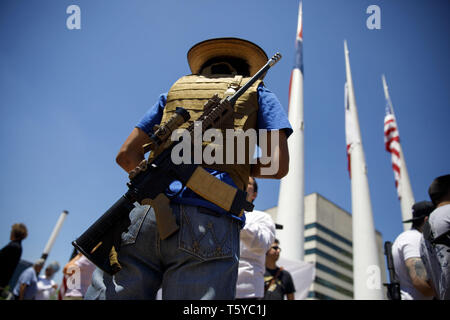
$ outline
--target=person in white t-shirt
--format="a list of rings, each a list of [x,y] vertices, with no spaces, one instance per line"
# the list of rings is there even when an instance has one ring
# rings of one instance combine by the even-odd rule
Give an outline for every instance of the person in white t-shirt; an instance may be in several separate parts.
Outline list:
[[[428,201],[422,201],[414,204],[412,208],[413,212],[413,218],[402,222],[407,223],[412,222],[412,228],[401,233],[394,242],[392,248],[392,253],[395,271],[400,283],[401,300],[428,300],[432,299],[434,292],[428,280],[427,273],[420,255],[420,244],[422,237],[422,229],[430,214],[434,209],[434,205]]]
[[[37,288],[37,292],[34,300],[49,300],[56,296],[56,291],[58,287],[57,283],[53,279],[54,274],[60,269],[59,263],[55,261],[50,263],[45,270],[45,274],[38,277]]]
[[[265,256],[275,238],[275,224],[269,214],[254,209],[252,212],[245,212],[246,220],[244,227],[240,232],[240,255],[237,284],[236,289],[236,299],[262,299],[264,296],[264,286]],[[250,176],[248,185],[246,190],[248,194],[247,200],[253,202],[257,196],[257,184],[254,178]]]

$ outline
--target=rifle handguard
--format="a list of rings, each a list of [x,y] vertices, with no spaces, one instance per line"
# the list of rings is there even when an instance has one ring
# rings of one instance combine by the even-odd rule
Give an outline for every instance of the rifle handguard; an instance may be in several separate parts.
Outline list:
[[[164,124],[160,126],[156,126],[157,129],[150,137],[151,142],[144,145],[143,144],[144,154],[149,151],[154,150],[158,147],[162,145],[171,135],[173,131],[174,131],[178,128],[184,123],[190,119],[190,115],[188,111],[181,107],[177,107],[175,112],[173,116]]]

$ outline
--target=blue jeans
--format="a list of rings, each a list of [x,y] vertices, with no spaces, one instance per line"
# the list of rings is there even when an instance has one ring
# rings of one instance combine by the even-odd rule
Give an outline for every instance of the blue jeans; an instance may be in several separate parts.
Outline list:
[[[147,205],[138,206],[130,212],[131,224],[127,232],[122,234],[122,243],[118,256],[123,269],[112,277],[98,268],[93,272],[92,283],[85,294],[85,299],[155,299],[158,290],[162,287],[162,299],[188,300],[213,299],[230,300],[234,299],[238,269],[239,253],[239,235],[240,227],[237,221],[225,215],[219,215],[198,207],[176,204],[171,204],[172,209],[180,229],[174,234],[162,241],[157,230],[154,209]]]

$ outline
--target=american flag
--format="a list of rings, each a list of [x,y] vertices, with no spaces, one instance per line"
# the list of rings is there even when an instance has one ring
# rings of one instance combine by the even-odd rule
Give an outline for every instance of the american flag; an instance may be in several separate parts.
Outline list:
[[[303,76],[303,52],[302,54],[303,48],[303,36],[302,31],[303,33],[302,20],[302,3],[300,2],[299,6],[299,10],[297,30],[295,44],[296,51],[295,58],[295,62],[294,67],[291,73],[289,88],[289,102],[290,100],[292,87],[296,88],[300,85],[299,83],[295,83],[293,82],[294,74],[300,71]]]
[[[294,68],[298,68],[299,69],[303,72],[303,59],[302,55],[303,47],[303,36],[302,15],[302,4],[300,1],[299,7],[298,24],[297,28],[296,41],[296,57],[295,64]]]
[[[393,171],[394,172],[395,184],[397,190],[398,198],[401,199],[400,186],[400,172],[400,141],[395,117],[393,113],[392,107],[388,99],[386,110],[386,115],[384,121],[384,140],[386,149],[391,155],[391,159]]]

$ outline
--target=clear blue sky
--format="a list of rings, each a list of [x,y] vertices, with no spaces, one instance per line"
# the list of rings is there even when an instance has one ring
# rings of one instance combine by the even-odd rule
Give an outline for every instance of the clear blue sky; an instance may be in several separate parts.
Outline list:
[[[276,93],[287,111],[289,77],[293,65],[298,6],[298,0],[272,1],[203,0],[181,1],[107,0],[87,1],[47,1],[1,0],[0,7],[0,133],[1,158],[0,247],[7,245],[11,224],[22,221],[29,227],[29,236],[23,243],[23,259],[32,261],[39,258],[62,209],[69,210],[69,215],[49,256],[49,261],[57,260],[64,266],[72,251],[71,242],[90,226],[126,189],[127,175],[114,162],[117,151],[136,123],[162,92],[166,92],[175,80],[189,72],[185,54],[193,44],[208,38],[227,36],[246,38],[258,44],[271,56],[279,50],[284,57],[268,74],[265,80],[267,87]],[[450,114],[450,22],[448,18],[450,3],[446,0],[425,1],[371,0],[304,0],[303,5],[304,33],[305,194],[317,192],[346,210],[351,211],[350,183],[347,167],[344,125],[344,93],[345,73],[343,40],[348,43],[376,228],[383,234],[384,240],[393,240],[402,230],[400,207],[396,194],[389,153],[384,150],[383,125],[385,106],[381,75],[386,75],[398,122],[402,145],[416,201],[428,199],[427,188],[435,177],[450,172],[449,124]],[[259,181],[261,191],[255,207],[265,209],[277,205],[279,181]],[[373,3],[381,7],[381,30],[370,30],[366,28],[367,7]],[[73,3],[81,7],[81,30],[67,30],[67,7]]]

